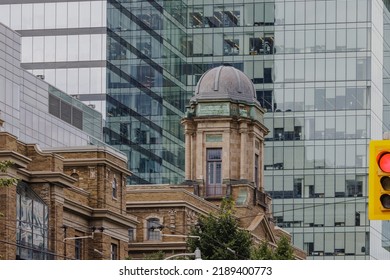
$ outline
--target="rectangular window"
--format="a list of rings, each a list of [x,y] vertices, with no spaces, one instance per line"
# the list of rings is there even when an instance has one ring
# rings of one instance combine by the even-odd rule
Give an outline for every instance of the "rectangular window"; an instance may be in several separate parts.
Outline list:
[[[160,240],[161,238],[161,227],[160,220],[157,218],[152,218],[147,220],[148,240]]]
[[[362,195],[362,181],[348,180],[346,180],[347,192],[348,197],[361,197]]]
[[[206,195],[209,196],[215,196],[222,195],[222,149],[220,148],[214,148],[212,149],[207,149],[207,178]]]
[[[79,109],[74,108],[76,107],[72,107],[72,125],[82,130],[83,128],[83,112]]]
[[[117,181],[115,177],[112,182],[112,196],[113,198],[117,198]]]
[[[118,245],[113,243],[111,243],[111,260],[118,260]]]
[[[59,118],[60,118],[60,99],[50,94],[49,95],[49,113]]]
[[[294,179],[293,194],[294,192],[293,197],[296,198],[301,198],[302,196],[302,179],[300,178],[298,179]]]
[[[80,239],[75,239],[75,259],[80,260],[82,259],[82,240]]]
[[[70,124],[72,123],[71,120],[72,115],[71,114],[72,110],[72,106],[69,104],[65,102],[61,101],[60,106],[60,118]]]
[[[255,154],[255,166],[254,164],[255,168],[254,172],[255,178],[255,182],[257,189],[259,186],[259,155],[257,154]]]
[[[258,100],[263,108],[267,109],[267,111],[273,111],[274,107],[273,102],[273,91],[271,90],[268,90],[264,91],[256,91],[257,100]]]
[[[135,229],[131,227],[131,228],[128,229],[128,232],[129,242],[135,241]]]
[[[52,259],[52,255],[48,251],[48,206],[42,202],[41,198],[30,188],[30,186],[23,182],[19,182],[16,188],[17,193],[16,198],[16,241],[17,245],[16,250],[16,259],[38,259],[36,260]]]

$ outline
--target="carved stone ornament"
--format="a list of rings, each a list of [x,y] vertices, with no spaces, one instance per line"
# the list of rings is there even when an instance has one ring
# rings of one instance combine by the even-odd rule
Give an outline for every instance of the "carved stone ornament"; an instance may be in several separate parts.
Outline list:
[[[96,177],[96,168],[94,167],[89,167],[89,175],[90,179],[95,179]]]

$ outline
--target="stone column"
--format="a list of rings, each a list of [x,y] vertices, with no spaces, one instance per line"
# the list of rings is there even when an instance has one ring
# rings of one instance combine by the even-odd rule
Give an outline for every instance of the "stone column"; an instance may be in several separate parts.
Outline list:
[[[204,160],[205,161],[204,157],[205,155],[205,151],[203,147],[204,131],[198,128],[196,132],[195,139],[195,144],[194,142],[195,147],[194,150],[196,154],[196,160],[194,163],[194,172],[193,176],[195,180],[202,180],[202,186],[204,182],[205,184],[205,175],[204,173],[206,168]]]
[[[240,155],[241,153],[240,160],[240,179],[248,179],[248,176],[246,168],[247,162],[247,155],[246,151],[247,147],[246,148],[247,142],[247,124],[245,123],[241,123],[240,125],[240,129],[239,131],[241,136],[240,145]]]
[[[0,223],[0,240],[3,242],[0,242],[0,260],[16,260],[16,245],[16,221],[17,217],[16,210],[16,188],[13,184],[12,186],[4,187],[0,186],[0,197],[1,201],[0,208],[0,216],[1,214]]]
[[[64,201],[63,188],[59,186],[54,185],[45,184],[45,188],[51,188],[46,190],[50,198],[50,203],[48,203],[49,209],[49,250],[53,251],[57,254],[56,259],[61,260],[66,259],[64,255],[64,242],[62,242],[64,236],[64,232],[62,227],[63,225],[63,211]]]
[[[185,180],[192,180],[192,171],[191,173],[192,165],[192,131],[190,130],[186,130],[185,133]]]

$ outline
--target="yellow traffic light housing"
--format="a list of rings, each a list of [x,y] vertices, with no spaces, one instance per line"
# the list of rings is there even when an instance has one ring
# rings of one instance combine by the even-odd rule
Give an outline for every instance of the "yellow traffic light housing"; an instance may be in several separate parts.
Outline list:
[[[371,140],[369,148],[369,192],[368,203],[369,209],[368,216],[370,220],[390,220],[390,140]]]

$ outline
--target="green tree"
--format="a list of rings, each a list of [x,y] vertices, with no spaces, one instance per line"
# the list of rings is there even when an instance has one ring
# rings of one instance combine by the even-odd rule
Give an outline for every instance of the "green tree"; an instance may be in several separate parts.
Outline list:
[[[157,252],[150,253],[148,254],[144,254],[144,260],[163,260],[165,257],[165,253],[161,251],[157,251]]]
[[[7,187],[12,186],[12,185],[17,183],[17,179],[13,178],[5,177],[0,177],[0,187]],[[0,173],[6,173],[8,168],[14,164],[10,161],[0,161]],[[4,215],[1,211],[0,213],[0,217],[4,216]]]
[[[189,238],[187,242],[191,252],[198,248],[201,250],[202,259],[209,260],[222,260],[245,259],[250,259],[250,255],[252,244],[251,234],[247,231],[239,228],[239,224],[233,212],[234,203],[232,199],[226,199],[222,201],[219,215],[215,216],[211,215],[200,217],[198,225],[191,230],[191,235],[199,236],[200,239]]]
[[[13,178],[5,177],[0,177],[0,187],[7,187],[17,183],[17,179]],[[6,173],[8,168],[14,164],[10,161],[0,161],[0,173]]]
[[[293,249],[287,237],[283,236],[282,236],[278,242],[277,245],[274,256],[275,256],[275,259],[280,260],[293,260],[294,258]]]
[[[257,246],[259,247],[253,247],[252,251],[251,252],[251,259],[256,260],[270,260],[274,259],[274,252],[270,248],[268,242],[264,240]]]
[[[258,247],[254,248],[252,251],[251,255],[251,259],[258,260],[295,260],[294,256],[293,249],[287,237],[283,236],[282,236],[277,243],[277,248],[274,250],[271,249],[266,241],[261,242]]]

